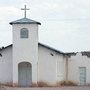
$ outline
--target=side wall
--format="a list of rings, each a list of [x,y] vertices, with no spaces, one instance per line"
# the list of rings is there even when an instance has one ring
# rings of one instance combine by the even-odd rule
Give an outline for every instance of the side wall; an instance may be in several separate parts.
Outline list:
[[[86,67],[86,84],[90,84],[90,58],[89,58],[86,56],[82,56],[82,54],[81,53],[77,53],[75,56],[71,56],[69,59],[69,66],[68,64],[69,74],[68,72],[69,76],[69,80],[70,80],[78,84],[79,86],[80,84],[80,74],[79,67]]]
[[[58,53],[53,50],[47,48],[43,46],[39,45],[39,52],[38,67],[38,82],[45,82],[49,84],[55,84],[60,81],[62,81],[65,77],[65,72],[64,69],[65,71],[64,64],[64,58],[62,54]]]
[[[8,47],[0,51],[0,53],[3,55],[1,56],[0,57],[0,83],[8,84],[12,84],[12,47],[10,47],[12,46]]]

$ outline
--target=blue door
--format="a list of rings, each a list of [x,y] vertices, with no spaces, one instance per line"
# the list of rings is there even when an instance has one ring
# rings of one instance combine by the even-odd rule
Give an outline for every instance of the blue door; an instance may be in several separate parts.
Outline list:
[[[32,85],[32,68],[30,63],[26,62],[23,62],[19,64],[18,67],[18,82],[19,86],[27,87]]]
[[[86,67],[80,67],[79,69],[80,75],[79,80],[80,78],[80,85],[86,85]]]

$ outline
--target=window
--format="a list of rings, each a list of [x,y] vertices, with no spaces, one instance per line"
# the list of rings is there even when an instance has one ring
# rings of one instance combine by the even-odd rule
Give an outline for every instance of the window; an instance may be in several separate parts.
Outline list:
[[[20,31],[20,38],[28,38],[28,34],[29,32],[27,28],[22,28]]]

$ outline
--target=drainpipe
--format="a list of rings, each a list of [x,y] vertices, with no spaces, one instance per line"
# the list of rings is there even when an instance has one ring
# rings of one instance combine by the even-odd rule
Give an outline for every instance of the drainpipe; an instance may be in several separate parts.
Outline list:
[[[68,57],[69,56],[65,55],[66,59],[65,65],[66,75],[66,82],[68,82]]]

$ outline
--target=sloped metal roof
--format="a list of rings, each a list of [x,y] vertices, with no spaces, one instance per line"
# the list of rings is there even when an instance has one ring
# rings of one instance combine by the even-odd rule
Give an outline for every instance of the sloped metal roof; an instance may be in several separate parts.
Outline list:
[[[61,54],[65,55],[65,53],[56,49],[49,46],[41,43],[40,42],[37,44],[47,48],[57,52]],[[11,44],[5,47],[1,48],[1,50],[5,49],[9,47],[12,47],[13,44]]]
[[[74,56],[79,52],[73,52],[65,53],[56,49],[49,46],[41,43],[40,42],[37,44],[47,48],[55,51],[61,54],[69,56],[69,57]],[[90,51],[84,51],[79,53],[82,53],[82,56],[88,56],[86,57],[90,58]],[[9,45],[5,47],[0,48],[0,51],[9,47],[12,47],[13,44]]]
[[[12,22],[10,22],[11,26],[13,24],[37,24],[41,25],[41,23],[27,18],[23,18]]]
[[[90,58],[90,51],[85,51],[80,53],[82,53],[82,56],[88,56],[86,57]]]
[[[39,42],[38,45],[40,45],[47,48],[57,52],[61,54],[64,54],[65,56],[65,53],[54,48],[47,45],[43,44]]]

